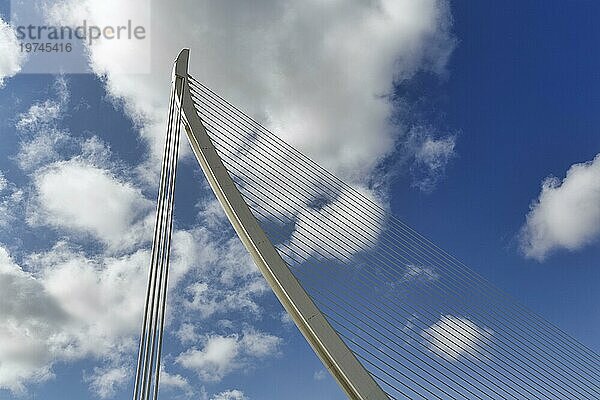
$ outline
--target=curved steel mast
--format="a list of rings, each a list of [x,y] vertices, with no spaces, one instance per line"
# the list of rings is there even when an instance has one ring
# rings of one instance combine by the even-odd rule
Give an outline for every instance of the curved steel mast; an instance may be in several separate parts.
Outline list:
[[[174,80],[175,95],[181,104],[185,130],[194,153],[210,185],[236,232],[275,294],[320,359],[349,397],[358,400],[374,400],[389,399],[387,396],[335,331],[302,287],[263,230],[245,202],[216,151],[194,106],[188,83],[188,72],[189,50],[185,49],[180,52],[174,66]]]

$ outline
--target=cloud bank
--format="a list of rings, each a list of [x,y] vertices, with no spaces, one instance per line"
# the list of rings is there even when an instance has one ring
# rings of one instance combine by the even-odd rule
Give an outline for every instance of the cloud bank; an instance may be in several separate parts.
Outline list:
[[[184,0],[174,3],[152,2],[152,75],[123,75],[120,43],[105,41],[90,48],[90,61],[94,71],[105,78],[107,89],[111,95],[124,101],[125,108],[134,119],[144,123],[142,133],[152,144],[155,154],[161,150],[171,63],[181,47],[190,47],[192,52],[191,73],[258,119],[285,139],[345,179],[359,181],[370,175],[377,164],[393,150],[395,141],[403,134],[401,127],[392,127],[389,120],[394,109],[387,97],[392,92],[394,82],[409,79],[418,71],[442,72],[456,43],[450,32],[451,18],[448,3],[440,0],[411,1],[407,0],[383,0],[375,2],[347,1],[279,1],[265,0],[257,2],[201,2]],[[125,6],[118,1],[64,0],[56,3],[49,13],[54,22],[75,23],[84,17],[91,23],[100,18],[108,18],[113,13],[126,13],[138,7],[147,7],[147,0],[136,0]],[[136,58],[135,48],[131,52],[127,57]]]

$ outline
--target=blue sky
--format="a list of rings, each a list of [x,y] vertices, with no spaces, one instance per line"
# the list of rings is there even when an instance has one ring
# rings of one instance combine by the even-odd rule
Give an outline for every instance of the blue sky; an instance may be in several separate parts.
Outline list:
[[[406,183],[400,181],[394,187],[394,210],[398,215],[493,282],[592,347],[597,348],[600,316],[598,312],[598,245],[589,245],[575,252],[558,251],[541,263],[523,258],[519,253],[517,236],[530,204],[539,194],[541,181],[550,174],[563,179],[570,165],[592,160],[600,148],[600,137],[597,133],[598,82],[595,76],[600,60],[590,49],[598,33],[593,20],[599,8],[591,2],[526,2],[510,5],[488,2],[453,2],[454,27],[459,43],[452,58],[447,79],[440,85],[428,83],[437,95],[437,113],[450,128],[458,131],[457,157],[448,170],[445,180],[431,196],[406,190]]]
[[[0,185],[0,259],[7,296],[0,295],[13,311],[0,317],[10,329],[0,332],[0,353],[13,363],[0,371],[0,399],[129,398],[140,302],[142,298],[157,170],[172,61],[181,46],[192,46],[191,72],[354,185],[375,182],[393,213],[498,286],[593,349],[600,350],[599,232],[595,227],[564,225],[573,236],[562,240],[538,234],[536,243],[551,249],[527,258],[522,246],[527,215],[551,232],[542,211],[567,209],[566,216],[598,221],[599,160],[586,186],[551,187],[545,200],[538,202],[543,181],[551,175],[562,181],[573,165],[592,161],[600,151],[598,105],[600,56],[596,54],[600,5],[591,1],[435,2],[422,7],[382,2],[387,19],[367,7],[349,4],[320,8],[314,5],[283,7],[268,3],[234,8],[204,4],[185,18],[198,18],[193,30],[182,21],[172,33],[156,23],[159,15],[183,18],[184,1],[169,5],[153,3],[152,75],[123,76],[114,71],[121,58],[98,56],[90,62],[97,74],[20,74],[6,66],[0,97],[0,168],[6,184]],[[163,399],[340,399],[345,398],[266,287],[216,209],[199,167],[186,151],[180,165],[176,199],[175,274],[164,360],[168,374]],[[116,195],[123,203],[87,221],[84,216]],[[107,189],[96,197],[76,197],[82,187]],[[588,207],[569,212],[569,199],[583,197]],[[27,291],[44,294],[24,301],[15,294]],[[88,1],[93,13],[105,12],[101,2]],[[253,27],[257,15],[269,22],[263,30]],[[36,351],[9,352],[11,342]],[[355,18],[368,22],[351,31],[348,27]],[[9,5],[1,2],[2,19],[8,21]],[[310,129],[297,124],[297,117],[310,122]],[[62,327],[60,309],[70,314]],[[288,17],[286,28],[279,24],[281,15]],[[316,16],[332,18],[329,24],[320,22]],[[68,22],[70,8],[60,10]],[[38,302],[50,308],[36,311]],[[37,333],[25,338],[34,325]],[[357,94],[359,102],[347,101]]]

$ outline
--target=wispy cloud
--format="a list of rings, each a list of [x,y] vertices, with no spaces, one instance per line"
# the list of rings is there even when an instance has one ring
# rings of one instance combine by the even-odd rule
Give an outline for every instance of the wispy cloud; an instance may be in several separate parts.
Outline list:
[[[61,118],[64,114],[68,105],[70,94],[67,79],[63,76],[58,76],[54,82],[54,89],[56,93],[55,97],[47,99],[41,102],[37,102],[30,106],[27,112],[20,115],[15,127],[20,131],[32,133],[38,133]]]
[[[315,372],[313,375],[313,379],[317,381],[321,381],[327,378],[328,377],[328,373],[326,370],[322,369],[322,370],[315,371]]]
[[[248,399],[244,394],[242,391],[235,389],[231,390],[228,390],[217,394],[212,397],[211,400],[246,400]]]
[[[27,111],[19,115],[16,127],[20,135],[20,149],[16,158],[21,169],[30,171],[40,166],[59,159],[61,150],[65,149],[73,140],[68,131],[59,128],[58,124],[63,117],[68,106],[70,95],[66,78],[60,75],[55,81],[53,87],[55,95],[43,101],[37,102],[30,106]]]
[[[129,369],[121,366],[122,367],[94,368],[94,373],[86,379],[90,385],[91,390],[95,393],[102,399],[113,397],[119,387],[121,386],[130,378]]]
[[[198,229],[193,232],[195,244],[189,244],[199,250],[192,255],[195,259],[203,259],[202,273],[199,278],[189,283],[186,287],[179,301],[181,306],[193,313],[194,317],[205,319],[217,315],[222,317],[228,313],[236,311],[243,311],[252,315],[258,316],[262,310],[257,300],[270,290],[262,276],[254,264],[240,241],[237,237],[212,240],[211,236],[218,237],[217,231]]]
[[[440,277],[439,273],[432,267],[419,265],[410,264],[406,266],[406,270],[403,274],[403,280],[406,282],[416,281],[425,282],[430,282],[437,281]]]
[[[193,390],[188,380],[183,376],[179,374],[172,374],[167,372],[163,365],[160,372],[160,383],[161,389],[176,389],[182,391],[189,397],[193,396]]]
[[[3,172],[0,170],[0,228],[8,229],[20,214],[22,215],[21,210],[23,206],[24,192],[13,183],[7,180]]]
[[[452,135],[442,136],[433,134],[428,127],[419,126],[414,128],[409,132],[405,146],[406,156],[408,158],[412,175],[412,186],[426,193],[432,192],[445,174],[446,169],[451,160],[456,157],[456,136]]]

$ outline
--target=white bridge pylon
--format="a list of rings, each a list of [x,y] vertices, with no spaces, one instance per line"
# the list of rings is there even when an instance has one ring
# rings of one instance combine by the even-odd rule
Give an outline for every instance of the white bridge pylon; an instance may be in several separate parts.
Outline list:
[[[184,48],[177,58],[173,68],[172,85],[165,151],[159,192],[152,258],[150,269],[134,390],[133,400],[158,399],[162,340],[167,291],[174,191],[180,130],[182,124],[194,153],[210,185],[234,229],[273,291],[315,352],[351,400],[381,400],[389,398],[326,319],[293,274],[250,210],[217,152],[195,107],[190,89],[188,72],[189,50]]]
[[[174,65],[174,76],[182,81],[184,85],[174,85],[181,90],[176,94],[179,98],[182,106],[185,130],[194,153],[210,185],[236,232],[275,294],[320,359],[346,393],[351,399],[370,400],[380,400],[389,398],[383,391],[328,322],[300,284],[267,236],[250,210],[221,160],[194,106],[188,84],[188,70],[189,50],[184,48],[179,55]]]

